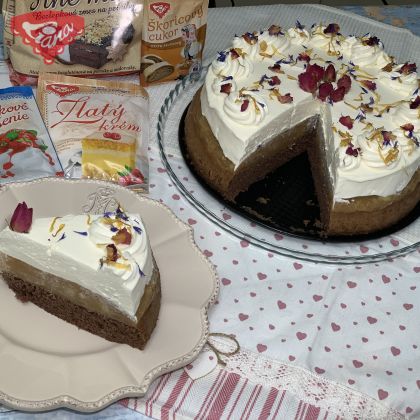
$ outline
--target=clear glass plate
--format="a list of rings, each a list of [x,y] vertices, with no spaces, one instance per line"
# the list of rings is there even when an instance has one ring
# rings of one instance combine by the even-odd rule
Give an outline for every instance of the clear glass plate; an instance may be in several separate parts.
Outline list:
[[[241,239],[268,251],[283,255],[321,263],[352,264],[374,262],[401,256],[420,248],[420,218],[393,234],[373,239],[362,241],[352,241],[339,242],[312,240],[261,225],[256,221],[251,221],[229,208],[228,204],[217,199],[204,188],[200,184],[190,170],[182,155],[179,142],[179,127],[184,111],[190,103],[195,93],[203,83],[206,71],[204,69],[199,79],[188,77],[179,82],[169,94],[162,105],[158,119],[157,131],[158,143],[162,160],[171,179],[181,192],[194,207],[209,219],[220,227]]]

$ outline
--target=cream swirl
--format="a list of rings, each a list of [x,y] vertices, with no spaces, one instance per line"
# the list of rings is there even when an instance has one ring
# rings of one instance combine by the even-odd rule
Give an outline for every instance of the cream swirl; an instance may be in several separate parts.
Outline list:
[[[418,85],[417,73],[413,72],[406,74],[401,73],[400,71],[403,65],[398,65],[390,72],[381,71],[378,76],[379,81],[393,90],[393,91],[397,92],[403,96],[412,95],[415,90],[417,89]]]
[[[396,141],[402,150],[405,157],[410,157],[413,153],[417,153],[420,157],[420,147],[417,146],[416,142],[420,137],[420,127],[417,128],[417,131],[413,131],[411,132],[400,127],[392,132],[396,135]]]
[[[410,109],[410,102],[404,101],[399,104],[399,105],[392,108],[389,113],[391,117],[391,121],[398,127],[405,124],[410,123],[414,125],[416,131],[420,130],[419,109]]]
[[[290,46],[290,39],[283,34],[274,35],[270,35],[268,31],[263,31],[265,32],[260,33],[258,37],[258,42],[260,50],[260,54],[266,54],[272,56],[287,55],[286,53]]]
[[[227,93],[233,92],[237,89],[237,85],[234,79],[230,76],[228,77],[215,77],[213,82],[212,84],[212,88],[213,92],[217,95],[224,95]],[[223,90],[223,87],[227,85],[231,85],[227,92]]]
[[[253,69],[253,65],[251,61],[247,59],[245,54],[239,49],[231,49],[233,50],[225,51],[220,53],[217,59],[212,62],[212,70],[216,75],[221,76],[231,76],[237,79],[245,78],[251,73]]]
[[[347,40],[348,46],[351,45],[351,52],[348,57],[353,63],[359,66],[364,67],[377,67],[382,68],[393,61],[391,59],[383,50],[383,46],[382,43],[377,44],[373,45],[368,45],[364,43],[360,39],[356,39],[356,41],[352,40],[351,41]]]
[[[307,44],[310,40],[310,36],[309,32],[305,29],[293,28],[289,28],[287,32],[287,35],[290,39],[292,44],[297,45]]]
[[[114,244],[119,254],[116,264],[103,264],[102,269],[110,271],[114,274],[122,278],[124,282],[137,281],[145,269],[144,265],[148,258],[150,252],[144,227],[139,219],[129,217],[124,214],[124,219],[122,220],[114,213],[96,218],[89,227],[88,234],[90,241],[98,247],[105,247],[110,244]],[[118,231],[117,226],[123,226],[131,236],[130,244],[116,243],[113,239]]]
[[[338,166],[340,170],[345,171],[351,171],[355,170],[360,166],[361,160],[361,155],[359,149],[358,139],[352,139],[352,146],[339,147],[336,151],[337,156],[338,160]]]
[[[338,34],[324,33],[326,27],[319,25],[313,29],[310,40],[308,44],[309,47],[321,50],[325,52],[329,55],[339,55],[341,47],[339,39],[340,37]]]
[[[258,53],[259,51],[259,47],[257,41],[257,37],[253,38],[253,42],[249,41],[249,42],[246,41],[243,36],[235,36],[235,37],[232,44],[234,48],[238,48],[242,50],[249,58],[254,59]]]
[[[402,151],[395,142],[391,142],[387,145],[384,145],[384,142],[377,138],[371,138],[371,136],[361,135],[357,137],[361,150],[362,161],[370,168],[376,168],[387,169],[389,170],[394,168],[398,165],[401,158]]]
[[[241,91],[240,95],[230,95],[225,99],[223,108],[225,112],[231,119],[240,124],[247,125],[258,125],[263,121],[268,112],[267,104],[262,96],[258,92],[250,91]]]

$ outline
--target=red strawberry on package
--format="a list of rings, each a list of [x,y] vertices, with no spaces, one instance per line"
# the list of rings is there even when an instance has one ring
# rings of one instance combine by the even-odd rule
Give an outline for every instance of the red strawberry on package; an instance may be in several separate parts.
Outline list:
[[[62,167],[39,111],[31,88],[25,86],[0,89],[0,184],[16,181],[29,180],[44,177],[62,175]]]

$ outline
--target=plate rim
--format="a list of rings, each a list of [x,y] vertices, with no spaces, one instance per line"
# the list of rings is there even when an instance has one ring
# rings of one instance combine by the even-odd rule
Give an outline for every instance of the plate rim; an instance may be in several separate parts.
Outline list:
[[[195,241],[193,228],[182,220],[165,204],[151,198],[143,196],[121,186],[106,181],[89,179],[69,179],[53,177],[46,177],[30,181],[22,181],[10,183],[0,187],[0,196],[9,190],[41,183],[55,182],[92,184],[101,187],[107,187],[122,191],[131,195],[137,200],[161,207],[178,225],[186,231],[188,242],[202,262],[209,270],[209,278],[213,284],[212,291],[199,310],[201,325],[201,336],[191,350],[187,353],[151,368],[145,375],[142,384],[120,387],[109,392],[97,400],[93,401],[83,401],[67,394],[58,395],[49,399],[32,401],[13,397],[0,390],[0,403],[10,408],[30,412],[48,411],[60,408],[65,408],[87,413],[98,411],[123,398],[140,397],[145,394],[154,380],[160,376],[171,371],[184,366],[196,358],[208,339],[209,331],[208,309],[216,300],[220,291],[220,280],[215,267],[203,253]]]

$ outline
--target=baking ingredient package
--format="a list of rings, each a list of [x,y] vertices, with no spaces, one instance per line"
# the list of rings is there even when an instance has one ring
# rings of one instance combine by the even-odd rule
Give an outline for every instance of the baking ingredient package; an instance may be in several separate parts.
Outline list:
[[[63,175],[61,165],[39,111],[31,88],[27,86],[20,86],[0,89],[0,185],[11,182],[28,180],[45,177]]]
[[[199,75],[206,34],[208,5],[208,0],[168,0],[164,2],[151,0],[145,0],[142,48],[141,77],[141,84],[145,86],[178,79],[188,75]]]
[[[80,78],[45,73],[40,75],[38,80],[37,101],[62,164],[65,177],[101,179],[114,182],[139,192],[148,192],[148,166],[149,104],[147,92],[138,84]]]
[[[20,84],[25,84],[25,79],[35,81],[39,73],[43,71],[62,74],[91,76],[96,75],[126,74],[136,72],[140,70],[141,36],[143,20],[143,1],[137,0],[3,0],[4,36],[6,52],[15,73],[10,77]]]

